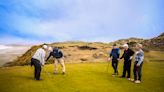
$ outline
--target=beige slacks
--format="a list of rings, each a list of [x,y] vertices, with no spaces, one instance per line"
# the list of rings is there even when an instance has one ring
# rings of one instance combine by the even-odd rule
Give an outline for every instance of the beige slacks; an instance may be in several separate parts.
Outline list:
[[[59,62],[62,68],[62,72],[64,72],[65,74],[66,69],[65,71],[65,66],[64,59],[62,58],[58,58],[60,59],[55,59],[54,61],[55,73],[59,72],[58,71],[58,66],[57,66]]]

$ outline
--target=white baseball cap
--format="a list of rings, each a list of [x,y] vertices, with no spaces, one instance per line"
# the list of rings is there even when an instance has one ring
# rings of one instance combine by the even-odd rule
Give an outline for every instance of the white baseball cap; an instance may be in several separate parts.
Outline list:
[[[123,47],[129,47],[128,44],[124,44]]]
[[[43,45],[42,48],[44,49],[48,49],[48,46],[47,45]]]

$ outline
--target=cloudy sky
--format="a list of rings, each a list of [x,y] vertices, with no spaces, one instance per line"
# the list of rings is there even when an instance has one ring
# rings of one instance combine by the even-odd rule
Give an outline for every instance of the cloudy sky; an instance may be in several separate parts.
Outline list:
[[[144,38],[150,38],[158,35],[164,31],[164,0],[0,0],[0,44],[11,44],[15,43],[20,44],[27,44],[48,42],[69,41],[95,41],[108,42],[116,40],[123,38],[135,37]]]

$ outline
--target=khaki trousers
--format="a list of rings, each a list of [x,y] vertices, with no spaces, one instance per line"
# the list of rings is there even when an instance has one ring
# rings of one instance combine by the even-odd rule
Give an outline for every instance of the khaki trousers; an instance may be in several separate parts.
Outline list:
[[[54,62],[55,72],[56,74],[58,70],[58,66],[57,66],[58,64],[59,62],[62,68],[62,72],[66,73],[65,72],[65,66],[64,59],[62,58],[58,58],[60,59],[55,59]]]

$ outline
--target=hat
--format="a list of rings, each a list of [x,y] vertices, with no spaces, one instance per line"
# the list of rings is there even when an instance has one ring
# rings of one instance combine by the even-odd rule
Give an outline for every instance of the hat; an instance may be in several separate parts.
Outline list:
[[[128,44],[124,44],[123,47],[129,47]]]
[[[47,49],[49,47],[47,45],[43,45],[42,47],[43,49]]]

